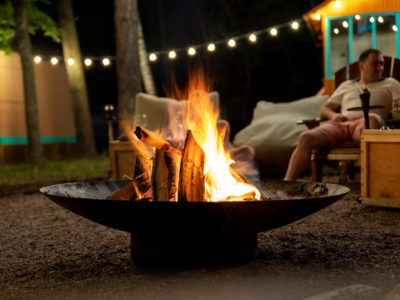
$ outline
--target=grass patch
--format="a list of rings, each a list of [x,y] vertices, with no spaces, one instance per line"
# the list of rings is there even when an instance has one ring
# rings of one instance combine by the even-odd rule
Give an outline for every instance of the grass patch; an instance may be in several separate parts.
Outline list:
[[[109,158],[105,154],[92,159],[75,159],[53,160],[44,160],[43,164],[37,169],[26,163],[7,165],[0,165],[0,183],[4,183],[16,181],[21,182],[21,181],[42,180],[60,180],[58,181],[75,180],[89,178],[107,178],[110,167]]]

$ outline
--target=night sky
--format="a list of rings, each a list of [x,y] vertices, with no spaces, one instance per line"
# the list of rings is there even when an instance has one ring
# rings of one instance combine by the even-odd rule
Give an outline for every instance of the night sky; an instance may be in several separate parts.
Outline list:
[[[282,29],[277,37],[273,38],[266,34],[258,36],[257,43],[251,44],[243,39],[234,50],[222,45],[213,53],[200,50],[194,59],[183,53],[173,62],[164,55],[151,65],[159,96],[163,96],[170,90],[172,73],[175,77],[179,86],[185,86],[189,71],[195,64],[203,65],[213,82],[213,89],[220,93],[222,116],[231,123],[232,135],[244,127],[251,121],[253,110],[258,100],[278,102],[286,102],[315,94],[322,85],[322,49],[316,48],[311,34],[302,21],[298,32],[294,32],[287,27]],[[181,0],[173,1],[153,0],[139,1],[139,8],[148,52],[186,47],[195,44],[201,44],[255,31],[301,18],[302,14],[319,4],[322,0],[251,0],[247,1],[231,0]],[[102,1],[73,1],[75,15],[77,16],[77,27],[83,56],[115,56],[113,0]],[[96,136],[100,137],[105,127],[102,110],[105,103],[117,104],[115,60],[112,65],[106,68],[98,62],[85,72],[95,126]],[[36,37],[33,41],[33,51],[47,55],[62,55],[61,46]]]

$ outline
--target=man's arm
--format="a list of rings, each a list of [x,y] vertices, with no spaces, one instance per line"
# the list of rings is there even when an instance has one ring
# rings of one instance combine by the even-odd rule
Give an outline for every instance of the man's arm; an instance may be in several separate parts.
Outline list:
[[[340,112],[340,105],[336,103],[331,102],[327,101],[324,105],[321,106],[320,111],[320,115],[321,119],[329,119],[337,122],[341,122],[346,120],[346,116],[345,118]]]

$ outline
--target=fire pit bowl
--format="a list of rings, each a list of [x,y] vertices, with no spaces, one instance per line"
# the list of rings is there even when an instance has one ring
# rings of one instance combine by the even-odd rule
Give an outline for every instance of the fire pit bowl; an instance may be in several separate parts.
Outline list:
[[[257,244],[257,233],[282,226],[300,219],[326,207],[342,197],[350,191],[348,187],[332,184],[325,184],[329,191],[317,197],[307,197],[300,195],[287,196],[292,190],[297,188],[300,182],[281,182],[279,191],[271,192],[271,200],[231,202],[161,202],[106,200],[106,197],[117,191],[125,185],[128,181],[99,181],[97,182],[76,182],[52,185],[39,189],[42,193],[59,205],[79,215],[106,226],[132,233],[132,256],[134,263],[139,265],[175,263],[177,259],[186,262],[193,261],[194,256],[198,260],[225,262],[230,261],[245,261],[254,257]],[[315,183],[304,183],[303,190],[310,190]]]

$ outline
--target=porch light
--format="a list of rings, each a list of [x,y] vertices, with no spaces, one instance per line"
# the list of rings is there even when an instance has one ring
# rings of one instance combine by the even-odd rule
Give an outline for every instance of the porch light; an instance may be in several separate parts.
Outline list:
[[[175,59],[176,57],[176,52],[173,50],[172,50],[168,53],[168,57],[171,59]]]
[[[41,61],[42,60],[40,56],[35,56],[34,58],[34,62],[37,64],[39,64]]]
[[[207,49],[210,53],[211,52],[215,51],[216,47],[215,48],[215,44],[211,43],[209,45],[208,43]]]
[[[298,30],[299,28],[299,23],[295,21],[291,23],[291,28],[294,30]]]
[[[194,56],[196,53],[196,52],[195,48],[191,47],[188,49],[188,53],[190,56]]]
[[[157,55],[153,53],[150,53],[149,58],[149,60],[153,62],[157,60]]]
[[[272,28],[270,31],[270,35],[273,36],[277,36],[278,32],[276,28]]]
[[[92,60],[90,58],[86,58],[84,61],[84,64],[88,67],[92,65]]]
[[[58,59],[56,57],[52,57],[50,61],[52,65],[54,65],[58,64]]]
[[[236,46],[236,43],[234,39],[230,39],[228,42],[228,46],[232,48]]]
[[[255,34],[253,33],[254,34],[250,34],[248,38],[250,42],[254,43],[255,41],[256,43],[257,38]]]

